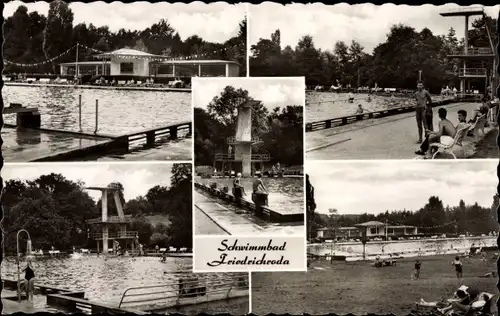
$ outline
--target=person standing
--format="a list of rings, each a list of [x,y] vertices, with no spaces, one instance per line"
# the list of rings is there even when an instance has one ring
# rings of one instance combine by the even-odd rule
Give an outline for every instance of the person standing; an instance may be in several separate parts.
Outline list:
[[[27,297],[28,301],[33,302],[34,288],[35,279],[35,275],[31,262],[31,258],[27,258],[27,265],[25,269],[23,271],[25,274],[24,278],[24,282],[23,282]],[[18,285],[21,286],[22,284]]]
[[[418,260],[416,260],[414,267],[414,279],[419,279],[421,266],[421,262]]]
[[[457,279],[462,279],[463,277],[463,265],[458,256],[456,256],[454,262],[453,260],[452,264],[455,268],[455,272],[456,272]]]
[[[423,139],[422,136],[424,130],[428,130],[433,131],[433,125],[432,118],[433,120],[432,105],[432,101],[430,93],[424,89],[424,85],[422,81],[418,81],[417,86],[417,92],[415,93],[416,103],[415,111],[418,130],[418,144],[422,143]]]

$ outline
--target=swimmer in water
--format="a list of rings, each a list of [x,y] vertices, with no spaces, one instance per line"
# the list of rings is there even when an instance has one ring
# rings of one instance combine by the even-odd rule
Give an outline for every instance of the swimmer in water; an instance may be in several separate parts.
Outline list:
[[[354,94],[351,92],[349,92],[348,97],[348,101],[349,103],[353,103],[355,99]]]
[[[359,104],[357,109],[356,114],[363,114],[364,112],[364,110],[361,104]]]

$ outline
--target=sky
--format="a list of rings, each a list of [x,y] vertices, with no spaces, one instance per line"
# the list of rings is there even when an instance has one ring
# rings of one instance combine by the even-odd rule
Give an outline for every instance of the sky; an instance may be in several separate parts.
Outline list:
[[[166,186],[170,186],[170,182],[172,163],[105,163],[28,163],[26,164],[5,164],[1,172],[2,177],[5,182],[11,179],[17,179],[23,181],[36,179],[42,175],[47,175],[52,173],[61,174],[68,179],[74,181],[83,181],[85,185],[94,187],[105,186],[112,182],[119,182],[123,185],[124,189],[123,193],[126,201],[146,194],[149,189],[157,185]],[[88,190],[89,195],[97,201],[101,196],[100,191]]]
[[[213,98],[220,95],[226,86],[231,85],[237,89],[240,88],[248,90],[250,96],[255,99],[261,101],[270,111],[276,107],[282,107],[290,105],[300,105],[304,106],[305,98],[305,81],[303,77],[286,77],[280,78],[276,77],[256,78],[243,78],[232,77],[228,78],[193,78],[192,83],[193,107],[206,108]]]
[[[429,28],[435,35],[446,35],[451,26],[456,30],[457,36],[463,37],[465,28],[464,17],[441,17],[439,13],[458,8],[457,4],[448,4],[440,6],[428,5],[415,6],[388,4],[380,6],[372,4],[365,4],[351,5],[344,3],[328,6],[321,3],[307,4],[290,4],[285,6],[277,3],[264,2],[258,5],[251,5],[249,15],[249,41],[250,45],[256,44],[260,38],[270,39],[270,34],[280,28],[282,49],[289,44],[294,49],[300,38],[306,35],[311,35],[316,48],[324,50],[333,50],[336,41],[343,41],[349,44],[352,40],[356,40],[365,48],[365,52],[372,53],[374,47],[385,41],[392,25],[402,23],[411,26],[420,31],[425,27]],[[500,5],[485,7],[486,14],[497,19],[500,9]]]
[[[436,195],[443,201],[443,205],[457,206],[462,198],[467,205],[476,203],[485,207],[491,207],[498,182],[496,171],[498,160],[485,160],[437,161],[408,160],[390,161],[373,161],[313,162],[308,162],[306,168],[315,191],[315,201],[317,205],[316,212],[327,214],[330,208],[338,209],[338,214],[360,214],[364,213],[375,214],[383,213],[387,210],[405,210],[417,211],[427,203],[430,196]]]
[[[73,26],[79,23],[93,24],[97,27],[108,25],[111,31],[117,31],[121,28],[133,30],[143,30],[162,19],[166,18],[173,28],[179,32],[182,41],[190,36],[197,35],[207,41],[221,43],[238,34],[239,24],[245,17],[246,5],[230,5],[223,2],[217,2],[208,4],[198,1],[187,4],[181,3],[170,4],[165,2],[154,3],[142,2],[125,3],[119,2],[106,3],[100,1],[88,3],[73,2],[69,5],[74,14]],[[49,8],[49,3],[40,1],[31,3],[24,3],[20,1],[12,1],[5,4],[3,14],[4,18],[10,17],[20,5],[24,5],[28,8],[28,12],[36,11],[47,16]]]

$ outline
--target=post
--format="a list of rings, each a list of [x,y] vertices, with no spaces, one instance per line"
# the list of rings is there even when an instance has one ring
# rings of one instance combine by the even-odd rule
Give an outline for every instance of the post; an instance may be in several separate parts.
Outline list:
[[[96,102],[95,109],[96,109],[95,116],[95,129],[94,134],[97,134],[98,128],[98,101],[96,98]]]
[[[78,80],[79,74],[78,59],[79,55],[78,57],[79,51],[79,44],[77,41],[76,46],[76,55],[75,72],[76,77]]]
[[[79,128],[81,133],[82,131],[82,122],[81,118],[82,112],[82,107],[81,103],[82,97],[80,93],[79,98]]]
[[[419,70],[419,81],[423,80],[422,79],[422,70]]]

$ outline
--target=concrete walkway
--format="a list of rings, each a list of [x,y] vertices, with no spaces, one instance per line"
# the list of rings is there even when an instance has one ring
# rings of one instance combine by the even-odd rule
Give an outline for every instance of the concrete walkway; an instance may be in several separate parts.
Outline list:
[[[29,302],[25,299],[20,302],[17,301],[17,299],[11,299],[16,297],[17,295],[16,291],[2,289],[1,297],[2,305],[2,314],[11,314],[19,312],[26,313],[46,312],[50,312],[54,313],[59,311],[46,305],[46,296],[42,295],[34,295],[33,302]]]
[[[185,161],[192,160],[192,138],[183,138],[176,141],[171,141],[163,144],[158,147],[143,150],[133,151],[123,155],[98,157],[96,161],[153,161],[151,160],[160,161]]]
[[[69,151],[104,143],[110,140],[103,138],[95,138],[82,136],[80,137],[75,134],[51,133],[29,129],[25,130],[19,130],[15,128],[8,128],[4,127],[2,130],[2,138],[4,142],[2,149],[4,160],[10,162],[27,162],[44,157],[50,156]]]
[[[195,190],[194,192],[195,206],[195,234],[200,235],[204,234],[215,235],[220,235],[214,227],[214,224],[227,234],[233,235],[237,234],[246,235],[259,235],[263,234],[284,235],[304,235],[304,227],[302,223],[294,225],[287,223],[272,223],[256,217],[250,212],[245,210],[239,209],[234,205],[220,201],[215,198],[209,197]],[[197,211],[202,213],[206,216],[197,215]],[[208,226],[202,228],[202,223],[206,224]],[[200,216],[201,218],[201,223],[197,223]]]
[[[382,118],[366,120],[347,125],[319,131],[306,133],[306,156],[308,160],[365,159],[410,159],[419,157],[414,153],[419,147],[417,143],[418,135],[414,112]],[[478,107],[480,103],[455,103],[443,107],[448,110],[448,117],[453,123],[457,122],[457,110],[464,110],[468,111],[468,119],[473,116],[473,111]],[[472,155],[475,147],[470,136],[464,142],[465,154],[464,150],[458,149],[455,153],[459,159]],[[439,107],[434,109],[434,128],[437,128],[439,119],[437,112]],[[446,158],[452,157],[447,155],[440,155]]]

